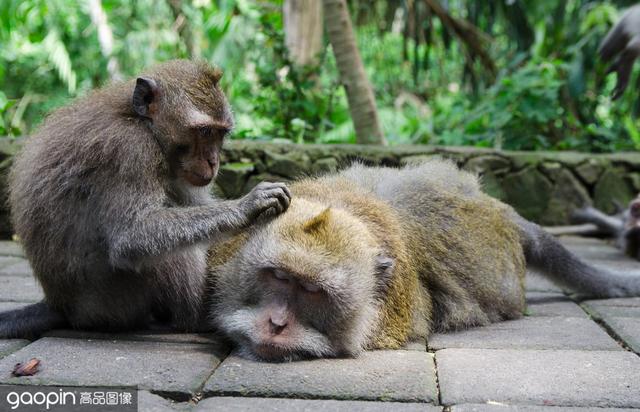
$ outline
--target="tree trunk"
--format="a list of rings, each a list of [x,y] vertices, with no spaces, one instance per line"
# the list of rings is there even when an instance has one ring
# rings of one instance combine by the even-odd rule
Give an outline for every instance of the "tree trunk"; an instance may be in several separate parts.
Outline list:
[[[198,57],[200,53],[194,33],[190,24],[182,9],[182,0],[168,0],[168,4],[171,10],[175,20],[174,27],[178,33],[179,37],[183,40],[186,47],[189,58],[194,59]]]
[[[114,80],[118,80],[122,79],[122,75],[120,71],[118,61],[112,53],[113,51],[113,33],[108,23],[107,16],[102,6],[101,0],[89,0],[88,4],[89,8],[89,13],[92,23],[96,26],[101,53],[107,60],[107,70],[111,79]]]
[[[332,46],[342,83],[345,88],[356,135],[356,142],[362,144],[385,144],[386,142],[382,132],[379,120],[373,91],[368,79],[357,47],[347,6],[345,0],[323,0],[324,10],[324,20],[330,42]]]
[[[470,68],[474,56],[478,56],[480,61],[487,71],[490,77],[491,83],[495,80],[497,73],[497,69],[495,64],[484,44],[491,38],[475,26],[469,22],[461,18],[455,18],[448,13],[438,0],[424,0],[427,5],[440,20],[446,28],[455,34],[466,46],[470,54],[467,58],[469,61]]]
[[[288,49],[291,60],[299,66],[318,65],[318,57],[322,49],[323,32],[322,17],[322,3],[318,0],[284,0],[283,11],[285,35],[285,42]]]

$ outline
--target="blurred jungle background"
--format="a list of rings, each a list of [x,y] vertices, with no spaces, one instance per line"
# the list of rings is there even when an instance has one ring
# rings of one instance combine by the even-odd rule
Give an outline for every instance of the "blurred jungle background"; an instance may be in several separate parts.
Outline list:
[[[616,102],[610,98],[616,75],[605,76],[606,67],[597,57],[598,44],[631,1],[545,0],[473,0],[348,0],[348,8],[364,68],[374,92],[380,126],[388,144],[466,145],[521,150],[575,150],[599,152],[640,149],[640,102],[637,91],[640,83],[637,66],[627,92]],[[0,0],[0,135],[9,137],[30,134],[48,111],[107,82],[132,76],[155,62],[176,58],[201,58],[224,68],[223,86],[234,107],[237,123],[234,139],[286,140],[313,143],[355,143],[356,138],[345,91],[341,85],[335,55],[325,30],[312,30],[299,22],[313,21],[316,10],[291,8],[290,1],[210,0]]]

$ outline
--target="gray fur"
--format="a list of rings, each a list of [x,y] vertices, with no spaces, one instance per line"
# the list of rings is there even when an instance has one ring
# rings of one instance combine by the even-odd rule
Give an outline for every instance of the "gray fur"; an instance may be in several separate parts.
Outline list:
[[[153,79],[154,89],[139,90],[134,80],[109,86],[52,113],[15,159],[10,175],[10,199],[14,229],[20,238],[35,274],[44,289],[46,305],[52,313],[59,313],[73,328],[96,328],[104,330],[119,330],[145,326],[153,312],[171,320],[179,329],[192,330],[199,325],[208,243],[219,234],[239,229],[251,224],[266,210],[271,214],[285,210],[289,201],[288,189],[281,184],[263,183],[241,200],[213,199],[205,182],[216,174],[223,135],[232,126],[233,120],[227,100],[217,83],[221,73],[205,65],[186,61],[173,61],[158,66],[147,73],[145,79]],[[34,328],[12,324],[7,314],[0,318],[0,337],[32,336],[58,324],[39,324]],[[213,121],[221,129],[194,128],[194,122]],[[134,96],[139,93],[158,92],[150,103],[144,96]]]

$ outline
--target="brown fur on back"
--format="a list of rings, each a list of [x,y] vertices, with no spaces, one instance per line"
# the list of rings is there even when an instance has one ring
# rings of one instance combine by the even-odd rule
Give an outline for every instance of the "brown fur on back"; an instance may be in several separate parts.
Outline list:
[[[460,191],[469,191],[471,176],[456,169],[456,175],[450,176],[447,183],[452,189],[435,181],[423,182],[424,187],[417,187],[390,201],[384,198],[382,189],[371,187],[366,183],[367,177],[359,172],[359,181],[354,181],[349,170],[338,176],[298,182],[291,187],[295,198],[301,197],[328,206],[343,208],[364,222],[384,250],[395,260],[394,275],[391,285],[383,300],[379,329],[370,343],[372,348],[399,348],[411,337],[426,336],[433,331],[453,330],[521,316],[524,309],[524,277],[526,265],[520,242],[517,226],[507,218],[509,207],[479,192],[463,197]],[[351,233],[351,237],[358,238],[360,233]],[[389,183],[377,182],[383,186]]]

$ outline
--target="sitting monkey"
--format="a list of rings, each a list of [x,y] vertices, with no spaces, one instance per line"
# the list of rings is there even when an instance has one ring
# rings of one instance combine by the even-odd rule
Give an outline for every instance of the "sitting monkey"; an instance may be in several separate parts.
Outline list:
[[[123,330],[146,327],[152,315],[182,330],[193,330],[201,325],[202,298],[207,272],[206,262],[208,245],[221,234],[243,229],[259,219],[280,213],[289,206],[290,193],[284,184],[263,182],[244,198],[233,200],[216,199],[210,195],[210,186],[218,172],[221,146],[233,126],[231,109],[219,84],[221,72],[203,63],[171,61],[155,67],[136,79],[107,86],[53,112],[34,135],[27,139],[21,152],[14,160],[9,179],[12,222],[45,295],[44,301],[18,310],[0,313],[0,338],[31,338],[57,327],[108,330]]]
[[[616,239],[616,244],[624,253],[633,258],[640,260],[640,194],[638,197],[630,202],[628,208],[618,215],[610,216],[592,207],[585,207],[574,212],[573,217],[578,223],[590,223],[595,224],[602,233]]]
[[[365,349],[400,348],[412,338],[426,337],[433,332],[456,330],[521,317],[525,308],[524,278],[527,265],[537,268],[561,285],[594,297],[632,296],[640,294],[640,278],[604,271],[581,261],[537,225],[522,218],[510,207],[482,193],[476,178],[445,161],[433,160],[421,165],[402,169],[374,168],[356,165],[338,174],[297,182],[291,187],[293,199],[288,211],[277,218],[211,248],[209,260],[212,299],[210,314],[216,326],[239,345],[241,355],[256,359],[276,361],[315,357],[355,356]]]

